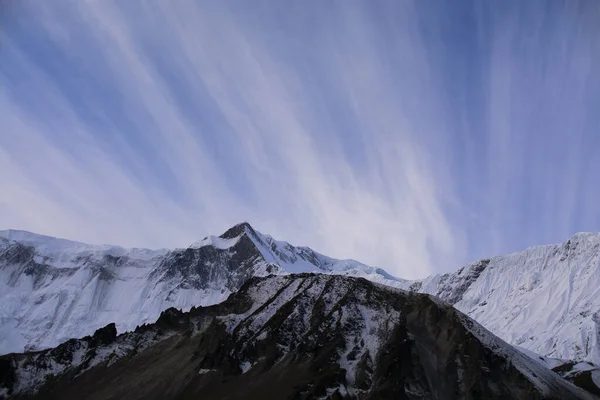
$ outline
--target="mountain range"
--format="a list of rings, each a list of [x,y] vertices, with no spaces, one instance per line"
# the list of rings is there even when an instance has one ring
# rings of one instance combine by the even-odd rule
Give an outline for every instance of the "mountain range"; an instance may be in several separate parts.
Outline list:
[[[250,279],[225,301],[215,306],[192,308],[186,314],[174,308],[164,311],[155,323],[138,327],[135,331],[117,336],[115,325],[111,324],[82,339],[72,339],[54,349],[0,357],[0,389],[14,398],[53,399],[139,399],[192,398],[215,399],[281,398],[302,399],[375,399],[384,398],[419,399],[594,399],[592,395],[579,388],[495,336],[473,320],[434,296],[408,292],[358,278],[318,274],[294,274]]]
[[[476,261],[450,273],[413,281],[395,278],[381,269],[368,266],[353,260],[336,260],[304,247],[297,247],[258,232],[246,222],[231,228],[219,236],[209,236],[187,248],[170,250],[126,249],[116,246],[96,246],[14,230],[0,232],[0,354],[25,352],[29,356],[9,355],[5,378],[12,377],[24,387],[42,386],[25,378],[24,357],[35,358],[35,375],[43,377],[46,369],[36,364],[51,354],[54,361],[39,364],[54,366],[48,372],[57,375],[55,351],[74,353],[66,364],[71,374],[95,375],[93,366],[108,362],[91,335],[82,341],[73,340],[113,326],[115,332],[110,344],[134,341],[135,345],[113,348],[119,363],[128,363],[132,351],[139,352],[147,348],[157,358],[166,338],[162,333],[148,342],[143,326],[151,331],[162,328],[150,324],[165,317],[165,309],[185,322],[173,335],[189,334],[189,324],[197,324],[198,315],[207,312],[212,315],[240,296],[240,289],[269,282],[275,287],[290,281],[318,279],[298,274],[319,273],[325,282],[337,282],[342,286],[364,285],[361,277],[375,283],[370,290],[394,293],[397,313],[402,316],[409,312],[405,307],[418,299],[427,299],[438,308],[436,316],[452,311],[453,329],[471,333],[481,345],[503,360],[499,365],[517,366],[513,377],[521,376],[524,392],[512,393],[513,398],[546,398],[548,393],[571,393],[573,389],[541,375],[556,367],[572,381],[585,379],[595,391],[600,385],[600,372],[594,364],[600,364],[600,234],[578,233],[563,244],[534,247],[509,255]],[[358,375],[372,374],[365,393],[356,384],[356,376],[349,376],[347,361],[336,362],[348,375],[320,389],[341,395],[374,395],[383,389],[377,385],[375,369],[381,363],[381,343],[369,350],[371,367],[355,370]],[[414,371],[429,362],[416,343],[409,352],[413,358],[400,385],[416,388],[414,398],[451,398],[431,394],[438,388],[423,383],[432,380],[434,370]],[[447,393],[488,393],[488,398],[509,393],[497,388],[514,385],[513,381],[495,379],[494,388],[444,386]],[[450,341],[435,347],[433,359],[444,358],[445,365],[436,367],[461,371],[466,361],[435,353],[447,348],[465,345]],[[229,365],[212,367],[199,363],[195,367],[227,376],[240,373]],[[415,335],[403,320],[406,337],[428,336],[437,329],[432,321]],[[257,306],[262,323],[268,325],[279,311],[266,312],[266,307]],[[228,350],[237,356],[239,364],[259,362],[243,359],[246,353],[234,346]],[[269,356],[271,361],[303,356],[295,351]],[[477,362],[479,373],[497,368],[483,358]],[[268,362],[258,375],[266,380],[274,372]],[[59,386],[47,386],[48,393],[69,397]],[[224,321],[235,320],[240,312],[218,315]],[[294,347],[306,341],[307,337],[292,334]],[[368,316],[362,313],[356,325],[369,325]],[[270,299],[252,299],[253,304],[266,304]],[[398,343],[388,337],[382,342],[397,347]],[[350,347],[340,345],[328,357]],[[283,339],[278,335],[272,344],[278,347]],[[338,334],[348,340],[345,326]],[[305,330],[306,321],[292,329]],[[308,398],[318,393],[305,388]],[[293,312],[285,308],[285,322]],[[93,347],[94,356],[84,352]],[[188,393],[182,385],[180,395]],[[116,337],[116,332],[130,332]],[[457,377],[447,376],[448,383]],[[374,329],[382,328],[379,320]],[[320,376],[308,374],[311,380]],[[528,392],[534,397],[521,397]]]

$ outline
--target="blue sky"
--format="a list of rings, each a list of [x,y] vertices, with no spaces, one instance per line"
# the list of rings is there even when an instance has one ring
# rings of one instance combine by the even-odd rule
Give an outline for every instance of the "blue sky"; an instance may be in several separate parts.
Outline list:
[[[89,242],[148,247],[183,246],[246,219],[263,232],[341,258],[354,258],[408,279],[449,271],[472,259],[511,252],[533,245],[563,241],[578,231],[600,231],[600,1],[433,1],[140,1],[94,0],[2,1],[0,56],[0,228],[22,229]]]

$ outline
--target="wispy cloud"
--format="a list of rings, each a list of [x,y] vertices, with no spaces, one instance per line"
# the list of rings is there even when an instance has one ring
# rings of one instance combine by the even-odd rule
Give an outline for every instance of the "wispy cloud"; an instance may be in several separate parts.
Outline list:
[[[408,278],[452,269],[469,258],[558,238],[580,229],[600,229],[599,190],[592,182],[600,181],[598,119],[590,105],[598,101],[599,78],[592,73],[598,64],[598,33],[588,15],[572,8],[561,14],[549,12],[542,18],[515,4],[498,9],[473,3],[459,13],[444,2],[435,8],[407,1],[386,4],[305,2],[299,3],[256,2],[248,3],[61,1],[49,3],[16,2],[8,9],[0,58],[0,71],[5,88],[1,95],[2,131],[0,138],[0,219],[1,225],[92,242],[106,242],[132,246],[181,246],[246,219],[262,230],[297,244],[308,245],[331,256],[354,258]],[[563,34],[579,40],[556,51],[538,35],[559,42]],[[534,201],[532,189],[541,190]],[[553,186],[560,181],[566,191]],[[549,63],[555,55],[561,63]]]

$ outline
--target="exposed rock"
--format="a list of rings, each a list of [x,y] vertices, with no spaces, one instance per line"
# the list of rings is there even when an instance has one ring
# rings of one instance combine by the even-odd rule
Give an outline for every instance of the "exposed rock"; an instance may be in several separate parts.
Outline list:
[[[92,342],[93,340],[94,345],[107,345],[114,342],[117,336],[117,331],[116,326],[113,322],[104,327],[96,330],[92,337]]]

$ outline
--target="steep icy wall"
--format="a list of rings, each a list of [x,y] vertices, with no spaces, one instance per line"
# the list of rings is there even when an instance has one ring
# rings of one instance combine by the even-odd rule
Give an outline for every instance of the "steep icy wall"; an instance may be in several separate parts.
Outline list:
[[[507,342],[548,357],[575,360],[588,360],[600,365],[600,234],[579,233],[563,244],[533,247],[523,251],[472,263],[451,274],[435,275],[419,281],[405,282],[401,286],[411,290],[433,294],[452,304]]]

